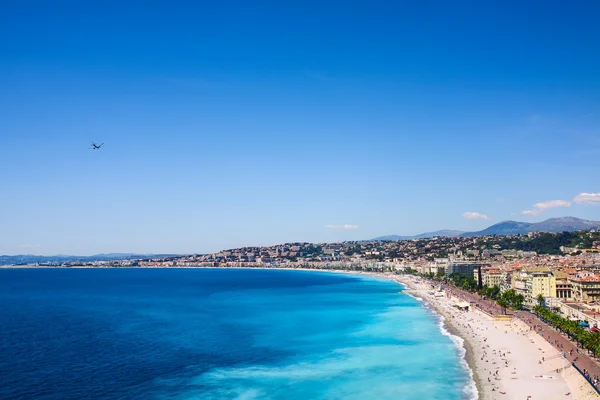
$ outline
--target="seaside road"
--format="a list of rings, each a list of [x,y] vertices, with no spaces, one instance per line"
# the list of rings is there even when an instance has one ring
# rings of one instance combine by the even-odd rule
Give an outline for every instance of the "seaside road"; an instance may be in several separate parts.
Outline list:
[[[576,344],[571,341],[565,336],[555,330],[546,324],[533,314],[524,311],[520,311],[515,314],[533,330],[542,337],[562,354],[568,360],[575,363],[580,369],[588,371],[591,378],[600,377],[600,367],[587,353],[586,349],[579,349]],[[535,325],[538,329],[533,329]],[[572,355],[568,354],[572,351]]]
[[[458,299],[446,296],[436,297],[423,287],[419,288],[413,285],[413,294],[423,298],[440,314],[444,316],[446,326],[464,340],[466,351],[465,355],[477,384],[480,399],[485,400],[562,400],[583,400],[584,398],[574,391],[564,377],[554,372],[560,363],[550,359],[544,366],[538,363],[542,354],[538,347],[544,348],[548,357],[560,357],[560,354],[553,349],[539,337],[540,346],[532,344],[529,335],[535,336],[528,326],[520,321],[495,321],[486,314],[476,311],[464,312],[453,306]]]
[[[507,312],[508,315],[514,315],[524,322],[533,330],[556,349],[570,362],[574,362],[583,372],[584,368],[592,380],[596,377],[600,378],[600,367],[597,362],[588,355],[586,349],[579,349],[576,343],[572,342],[566,336],[561,334],[549,325],[540,320],[536,315],[526,311],[518,311],[516,312]],[[477,306],[481,310],[492,316],[498,316],[505,315],[501,307],[494,302],[482,299],[479,295],[467,292],[461,289],[443,284],[445,290],[449,291],[454,295],[466,301],[473,301]],[[540,327],[537,329],[533,329],[534,325]]]
[[[494,302],[487,300],[482,299],[479,295],[468,292],[458,288],[447,285],[443,285],[443,289],[450,292],[455,296],[464,300],[468,302],[474,302],[477,308],[492,316],[512,315],[508,310],[504,310]]]

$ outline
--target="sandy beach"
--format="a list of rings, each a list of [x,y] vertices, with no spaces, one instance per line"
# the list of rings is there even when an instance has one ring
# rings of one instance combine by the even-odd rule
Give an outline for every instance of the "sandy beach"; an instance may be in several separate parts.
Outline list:
[[[462,311],[454,306],[463,299],[451,297],[437,297],[431,294],[432,288],[430,284],[419,278],[392,274],[351,272],[347,271],[329,271],[336,272],[368,275],[393,280],[406,286],[408,294],[423,300],[433,311],[443,319],[443,327],[465,348],[464,357],[473,375],[479,399],[484,400],[508,399],[551,400],[559,399],[580,400],[600,399],[600,397],[582,376],[557,350],[520,320],[516,318],[509,321],[498,321],[474,308],[469,311]]]
[[[600,399],[600,397],[581,375],[562,354],[520,320],[516,318],[509,321],[499,321],[474,308],[468,311],[462,311],[454,306],[463,299],[445,296],[437,297],[432,294],[432,284],[415,277],[391,274],[351,271],[307,269],[294,268],[314,272],[333,272],[345,274],[367,275],[392,280],[402,284],[407,288],[407,294],[423,300],[442,320],[442,330],[447,332],[459,346],[463,346],[465,360],[473,375],[478,398],[484,400],[506,399],[533,400],[547,400],[562,399],[577,400]],[[285,270],[287,268],[264,268]]]
[[[464,340],[467,362],[473,373],[480,399],[541,399],[545,400],[558,399],[570,399],[583,400],[600,398],[585,380],[558,351],[521,321],[517,319],[509,321],[497,321],[478,310],[462,311],[454,306],[461,299],[445,297],[436,297],[430,294],[431,286],[424,282],[416,284],[417,279],[409,277],[388,276],[387,277],[406,285],[410,294],[423,299],[433,310],[444,318],[444,322],[448,331]]]

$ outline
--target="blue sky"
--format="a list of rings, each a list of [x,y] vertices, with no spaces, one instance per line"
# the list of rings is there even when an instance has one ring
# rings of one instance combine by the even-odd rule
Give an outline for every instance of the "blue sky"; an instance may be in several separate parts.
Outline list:
[[[505,219],[533,221],[564,215],[600,220],[600,44],[600,2],[590,1],[382,2],[153,2],[5,1],[0,24],[0,254],[90,254],[104,252],[209,252],[225,248],[296,241],[330,241],[364,239],[387,234],[411,234],[440,229],[478,230]],[[99,152],[87,149],[91,141],[106,143]]]

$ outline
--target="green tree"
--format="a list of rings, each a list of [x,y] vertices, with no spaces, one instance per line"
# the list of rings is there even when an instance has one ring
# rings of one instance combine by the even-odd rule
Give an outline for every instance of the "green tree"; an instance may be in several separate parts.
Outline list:
[[[516,293],[516,292],[513,288],[502,293],[498,301],[502,300],[504,304],[505,304],[512,309],[517,310],[521,309],[524,301],[524,296],[520,294]]]
[[[484,291],[485,296],[491,299],[496,300],[500,294],[500,290],[499,286],[495,285],[491,287],[486,287],[485,292]]]
[[[566,319],[544,307],[540,306],[534,307],[534,311],[540,318],[560,331],[568,335],[573,340],[580,344],[584,348],[596,356],[600,356],[600,333],[589,331],[580,326],[579,321],[573,321]]]
[[[497,301],[498,305],[502,308],[503,314],[506,314],[506,309],[508,308],[509,304],[507,300],[501,296]]]
[[[523,295],[519,294],[516,294],[512,297],[511,302],[511,308],[515,310],[519,310],[522,308],[524,301],[525,300]]]
[[[540,307],[544,307],[545,305],[545,300],[543,295],[541,294],[540,293],[537,297],[537,302]]]

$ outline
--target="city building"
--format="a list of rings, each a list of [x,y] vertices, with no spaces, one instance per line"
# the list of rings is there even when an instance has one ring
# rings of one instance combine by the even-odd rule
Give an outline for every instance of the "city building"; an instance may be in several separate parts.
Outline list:
[[[525,302],[530,305],[533,305],[537,304],[537,298],[541,294],[544,298],[549,297],[553,298],[556,297],[556,281],[554,276],[548,267],[535,267],[530,269],[526,270],[527,275],[527,279],[525,283],[526,292]]]
[[[573,299],[578,302],[589,303],[598,301],[600,298],[600,276],[594,275],[585,275],[571,278]]]
[[[553,274],[555,278],[556,286],[556,297],[559,299],[566,299],[568,300],[572,298],[572,290],[573,288],[572,283],[568,274],[560,271],[554,271]]]
[[[445,270],[446,275],[457,274],[463,275],[474,276],[474,272],[480,268],[490,266],[490,264],[486,263],[475,262],[465,261],[453,261],[448,263],[446,267],[446,272]]]

